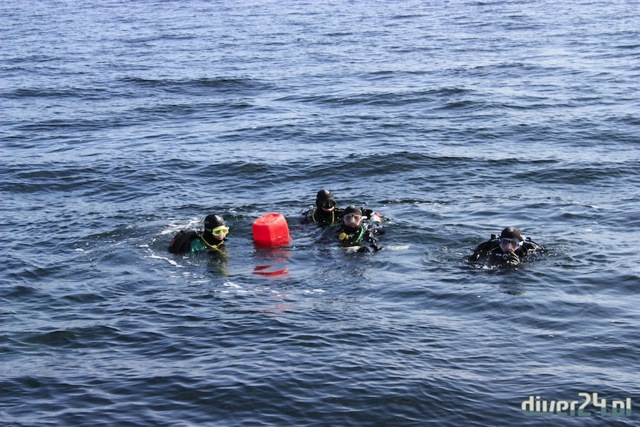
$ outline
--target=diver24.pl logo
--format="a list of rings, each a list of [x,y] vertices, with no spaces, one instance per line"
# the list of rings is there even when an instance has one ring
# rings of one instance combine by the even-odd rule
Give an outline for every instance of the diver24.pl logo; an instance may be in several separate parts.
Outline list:
[[[547,400],[543,399],[539,396],[531,396],[521,403],[521,410],[525,416],[547,416],[551,415],[568,416],[589,417],[594,413],[598,413],[602,416],[616,417],[623,416],[631,416],[632,410],[632,405],[631,398],[612,400],[610,407],[606,398],[599,398],[597,393],[589,393],[583,392],[578,394],[579,400],[565,401],[567,400]]]

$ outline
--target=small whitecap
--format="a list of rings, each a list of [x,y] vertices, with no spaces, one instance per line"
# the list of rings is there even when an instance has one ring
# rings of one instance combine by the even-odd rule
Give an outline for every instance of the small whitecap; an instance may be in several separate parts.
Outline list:
[[[148,257],[146,258],[163,260],[174,266],[181,268],[183,267],[174,260],[169,258],[157,255],[152,253],[151,255],[147,256]]]
[[[229,281],[223,283],[223,287],[224,286],[231,288],[239,289],[243,288],[239,285]]]

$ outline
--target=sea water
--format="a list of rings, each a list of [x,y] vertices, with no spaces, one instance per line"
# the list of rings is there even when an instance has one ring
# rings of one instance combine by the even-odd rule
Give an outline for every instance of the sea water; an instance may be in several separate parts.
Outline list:
[[[0,278],[0,423],[10,426],[84,425],[153,426],[344,426],[637,425],[639,421],[640,258],[638,254],[640,162],[640,4],[636,1],[281,1],[1,1],[0,6],[0,154],[3,266]],[[361,205],[389,218],[379,242],[385,249],[372,255],[338,249],[333,232],[298,222],[321,188],[333,191],[340,206]],[[512,224],[548,249],[542,260],[514,269],[476,269],[464,262],[478,244]],[[226,257],[170,255],[165,248],[181,228],[198,228],[208,213],[221,214],[230,228]],[[251,223],[270,211],[284,214],[293,237],[290,246],[265,250],[252,244]]]

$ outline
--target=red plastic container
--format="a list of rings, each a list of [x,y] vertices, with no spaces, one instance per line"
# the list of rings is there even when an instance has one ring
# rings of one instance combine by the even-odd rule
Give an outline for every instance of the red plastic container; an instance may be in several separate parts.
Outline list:
[[[287,222],[284,216],[279,213],[267,213],[253,222],[252,229],[255,244],[261,246],[272,247],[277,246],[288,245],[290,242],[290,235]]]

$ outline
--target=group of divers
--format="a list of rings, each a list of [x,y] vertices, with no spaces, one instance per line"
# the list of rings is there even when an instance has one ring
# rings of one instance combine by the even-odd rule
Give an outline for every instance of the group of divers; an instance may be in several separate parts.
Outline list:
[[[377,225],[389,219],[370,209],[353,205],[343,208],[339,207],[331,191],[324,189],[317,193],[315,207],[312,206],[302,214],[301,224],[315,224],[322,227],[332,227],[335,231],[335,238],[341,247],[355,248],[357,252],[376,252],[382,249],[378,242],[380,235],[384,234],[384,229]],[[546,252],[543,246],[524,236],[519,228],[510,226],[503,229],[498,237],[493,233],[489,240],[479,244],[467,261],[473,264],[494,267],[512,267],[536,259],[538,255]],[[224,253],[224,244],[230,229],[220,215],[212,214],[205,217],[203,230],[182,230],[172,238],[168,248],[169,252],[176,254],[193,254],[201,252]]]

